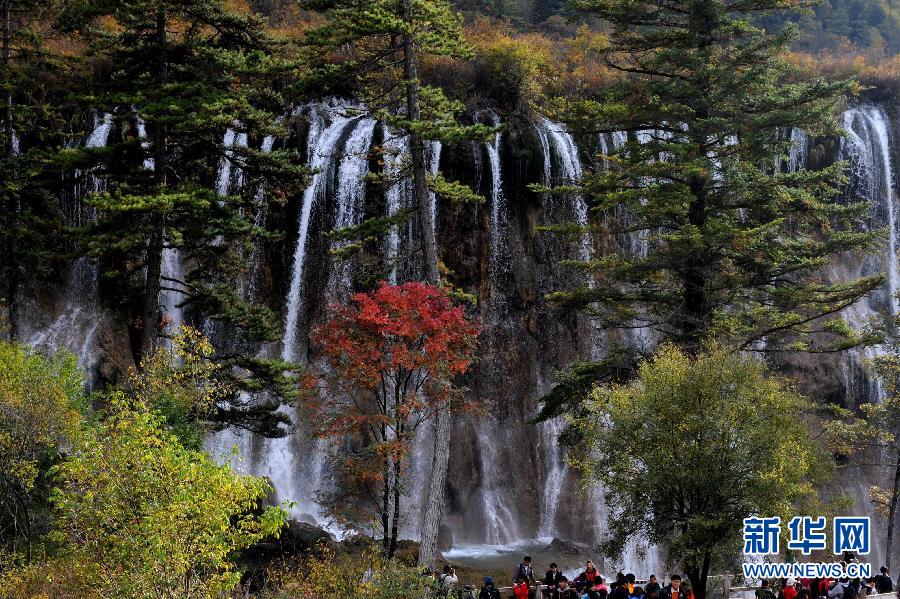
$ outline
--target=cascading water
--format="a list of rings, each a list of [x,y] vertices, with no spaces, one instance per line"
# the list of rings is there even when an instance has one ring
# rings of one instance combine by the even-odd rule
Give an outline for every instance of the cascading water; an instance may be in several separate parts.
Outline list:
[[[503,299],[503,291],[498,283],[500,277],[508,266],[507,263],[505,237],[507,233],[508,221],[506,210],[506,203],[502,188],[502,179],[500,157],[501,134],[499,130],[495,133],[493,141],[485,144],[491,177],[490,253],[489,262],[491,283],[490,312],[492,319],[496,322],[502,309]],[[492,127],[497,128],[501,125],[499,116],[491,110],[487,113]]]
[[[304,271],[306,264],[306,254],[310,224],[314,204],[324,198],[327,187],[328,175],[333,167],[333,158],[338,152],[338,144],[345,129],[354,119],[346,113],[348,106],[338,102],[330,105],[315,105],[310,108],[309,115],[310,122],[308,137],[308,164],[315,172],[309,185],[305,191],[302,200],[297,239],[291,272],[291,279],[287,298],[284,333],[282,344],[282,358],[287,361],[296,361],[301,358],[298,348],[299,329],[303,316]]]
[[[856,106],[846,111],[843,116],[843,125],[847,135],[845,139],[844,148],[850,160],[853,171],[853,178],[859,190],[859,195],[873,203],[873,207],[886,225],[889,231],[886,260],[881,270],[886,271],[887,275],[889,297],[886,302],[891,314],[896,315],[898,311],[898,273],[897,244],[898,232],[888,119],[882,108],[873,106]]]
[[[243,171],[239,168],[234,167],[235,148],[246,148],[248,143],[248,136],[246,132],[236,132],[233,128],[228,128],[225,133],[223,139],[223,146],[225,150],[225,157],[221,162],[217,179],[216,187],[218,195],[223,196],[227,196],[232,189],[240,189],[243,183]]]
[[[41,326],[38,322],[24,323],[22,334],[28,345],[44,349],[53,350],[64,348],[77,356],[79,365],[88,373],[88,382],[93,383],[92,374],[97,358],[95,349],[95,336],[103,319],[98,300],[98,269],[95,261],[82,257],[72,264],[66,289],[58,315],[51,323]],[[83,194],[102,192],[105,188],[105,181],[93,171],[75,173],[76,178],[75,193],[68,203],[66,213],[70,226],[83,226],[89,224],[94,217],[94,208],[84,205]],[[94,117],[94,126],[83,146],[88,149],[100,149],[106,147],[113,125],[113,116],[107,113],[100,117]]]
[[[369,153],[377,121],[370,118],[360,117],[351,132],[345,143],[338,167],[336,197],[337,210],[334,225],[335,230],[361,223],[363,203],[365,199],[365,177],[369,171]],[[351,272],[352,264],[346,260],[342,260],[332,270],[329,283],[329,295],[333,302],[343,298],[352,288]]]
[[[482,529],[460,531],[458,539],[516,546],[534,536],[564,536],[573,509],[590,511],[576,516],[598,524],[584,527],[584,532],[600,539],[605,508],[600,500],[601,489],[592,489],[586,502],[573,499],[576,487],[557,439],[566,422],[560,419],[545,423],[539,431],[514,422],[517,417],[498,411],[473,422],[472,448],[466,447],[467,467],[481,472],[476,485],[471,483],[469,509],[483,510]],[[305,294],[323,290],[306,288],[304,277],[316,267],[308,250],[314,231],[313,217],[322,206],[335,207],[322,221],[338,228],[360,222],[367,202],[363,181],[377,125],[373,120],[353,115],[350,103],[332,102],[303,107],[309,118],[307,162],[316,172],[299,203],[296,240],[284,314],[285,332],[280,355],[295,362],[305,362]],[[853,165],[853,181],[859,195],[873,198],[873,226],[887,226],[892,233],[883,254],[872,259],[867,273],[887,270],[888,284],[884,294],[861,302],[851,317],[858,324],[880,311],[897,314],[898,307],[893,295],[898,290],[896,244],[898,224],[895,217],[889,122],[883,110],[868,105],[849,109],[843,119],[849,135],[842,148]],[[272,479],[279,498],[300,501],[293,513],[323,523],[323,513],[313,500],[326,479],[324,447],[304,439],[304,430],[283,439],[249,441],[249,435],[238,440],[251,463],[246,469]],[[513,175],[501,170],[501,144],[514,137],[513,131],[478,145],[477,157],[485,156],[485,189],[490,175],[490,230],[488,282],[494,290],[499,274],[506,274],[521,222],[508,178]],[[541,118],[535,123],[537,160],[543,160],[543,183],[560,185],[578,182],[583,172],[574,138],[563,126]],[[91,357],[93,330],[78,330],[82,325],[100,322],[75,303],[72,295],[59,312],[70,317],[47,325],[29,337],[43,346],[70,347],[84,359]],[[395,181],[384,191],[385,211],[390,216],[411,205],[409,179],[398,174],[407,169],[408,136],[393,135],[385,127],[386,175],[397,174]],[[426,426],[416,436],[409,497],[404,504],[404,512],[410,515],[405,531],[415,536],[414,518],[429,469],[430,428]],[[530,503],[522,490],[535,484],[531,475],[527,484],[498,475],[498,463],[508,468],[509,454],[516,453],[525,462],[536,440],[537,497]],[[583,225],[588,223],[587,207],[582,199],[572,195],[564,200],[548,197],[541,208],[549,222],[575,220]],[[414,244],[412,226],[392,227],[385,239],[385,260],[390,264]],[[813,143],[799,129],[790,131],[791,146],[782,171],[802,170]],[[336,299],[351,289],[350,264],[337,267],[332,260],[326,297]],[[242,175],[226,159],[216,179],[216,189],[224,195],[240,189]],[[636,550],[626,555],[626,566],[638,573],[661,567],[653,548],[645,559]],[[102,148],[113,126],[111,117],[103,116],[84,144]],[[602,153],[622,151],[628,138],[623,132],[601,136],[597,143]],[[536,285],[559,283],[546,278],[557,256],[536,255]],[[510,328],[528,317],[517,312],[513,318],[504,313],[488,323],[492,331]],[[162,298],[169,320],[180,322],[175,294],[164,293]],[[436,173],[442,149],[439,144],[427,145],[429,172]],[[166,276],[178,274],[179,258],[167,250],[163,260]],[[647,255],[647,239],[637,236],[627,242],[634,256]],[[537,327],[529,329],[540,352],[552,343]],[[579,258],[590,258],[593,246],[587,235],[577,249]],[[225,140],[230,151],[247,142],[234,130]],[[103,183],[84,172],[85,188],[100,189]],[[499,398],[498,405],[512,413],[516,407],[501,403],[516,397],[510,393]],[[272,136],[263,140],[262,151],[270,151],[277,141]],[[393,270],[391,281],[405,280],[411,273]],[[545,391],[549,384],[537,373],[537,392]],[[501,384],[493,380],[481,392],[488,396]],[[138,137],[145,143],[144,123],[137,119]],[[442,221],[437,230],[448,231],[455,223]],[[499,334],[498,353],[509,352]],[[539,509],[531,517],[525,506],[533,505]],[[265,192],[263,183],[256,192],[260,202]],[[559,366],[548,359],[543,371]],[[652,133],[631,134],[639,141]],[[490,114],[491,124],[499,124],[499,117]],[[439,213],[432,195],[433,215]],[[265,219],[263,210],[255,217]]]
[[[385,127],[385,135],[386,139],[385,172],[390,183],[385,193],[387,216],[394,216],[403,209],[405,197],[409,194],[409,180],[398,175],[402,170],[402,162],[409,152],[409,140],[408,136],[394,132]],[[390,284],[396,284],[398,280],[397,264],[401,245],[400,224],[395,224],[390,227],[387,237],[386,261],[391,267],[389,278]]]
[[[437,140],[427,141],[427,163],[429,172],[431,176],[435,176],[439,170],[440,158],[442,147],[442,143]],[[429,196],[432,221],[432,226],[437,230],[437,196],[433,191],[429,191]]]
[[[140,139],[142,148],[146,153],[149,149],[149,143],[147,140],[146,123],[140,115],[135,115],[135,122],[139,141]],[[153,157],[147,156],[143,161],[144,168],[152,171],[155,163]]]
[[[308,164],[314,171],[311,182],[304,192],[301,202],[297,239],[293,260],[285,317],[285,330],[282,342],[282,360],[305,363],[305,351],[298,347],[300,326],[305,318],[303,297],[307,247],[313,210],[316,204],[324,200],[341,150],[340,144],[348,127],[353,125],[363,138],[348,142],[359,150],[367,137],[371,141],[370,120],[356,118],[348,114],[350,106],[340,101],[324,104],[312,104],[306,110],[309,121],[307,156]],[[252,468],[255,474],[267,476],[272,482],[277,499],[298,502],[292,512],[296,515],[327,527],[324,511],[316,502],[317,493],[323,490],[326,450],[324,441],[309,440],[304,426],[285,438],[261,440],[254,452],[257,456]],[[366,160],[363,152],[350,152],[348,166],[345,172],[349,179],[338,182],[346,192],[345,209],[349,217],[349,203],[357,201],[359,182],[349,180],[350,176],[361,171],[360,163]],[[290,415],[289,409],[283,405],[280,410]]]
[[[561,185],[578,184],[582,178],[582,168],[577,147],[573,138],[564,125],[560,123],[554,123],[544,117],[539,117],[539,130],[543,131],[541,141],[545,151],[545,167],[549,167],[550,162],[549,153],[551,148],[556,154],[560,168],[559,179]],[[580,195],[575,195],[574,200],[574,214],[577,224],[586,229],[588,223],[588,210],[586,202]],[[579,246],[579,260],[590,260],[592,252],[590,235],[586,232],[582,237]]]

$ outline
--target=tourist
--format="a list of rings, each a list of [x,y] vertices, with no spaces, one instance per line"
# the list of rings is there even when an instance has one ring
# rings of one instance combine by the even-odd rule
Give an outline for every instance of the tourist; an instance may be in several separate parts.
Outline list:
[[[477,599],[501,599],[501,595],[499,589],[497,589],[491,576],[485,576],[483,580],[484,585],[480,591]]]
[[[518,579],[525,581],[527,585],[535,581],[532,565],[532,558],[529,556],[525,556],[515,571],[513,578],[514,583]]]
[[[443,567],[443,572],[439,579],[440,590],[447,596],[450,595],[459,581],[454,569],[448,563]]]
[[[761,582],[761,586],[756,590],[755,595],[756,599],[776,599],[776,595],[772,590],[769,580],[763,579]]]
[[[890,593],[893,589],[893,582],[889,574],[889,569],[885,566],[880,567],[880,574],[874,578],[874,585],[877,593]]]
[[[690,580],[686,575],[682,582],[681,587],[684,597],[684,599],[694,599],[694,596]]]
[[[612,588],[609,594],[609,599],[629,599],[630,595],[627,585],[627,580],[624,574],[620,572],[617,575],[617,579]]]
[[[598,588],[602,580],[601,576],[597,576],[592,582],[588,583],[583,594],[581,595],[581,599],[606,599],[606,592],[600,592]]]
[[[681,577],[677,574],[673,574],[670,580],[670,584],[663,588],[660,592],[660,599],[687,599],[681,588]]]
[[[833,581],[829,587],[827,594],[827,599],[843,599],[845,593],[849,587],[849,579],[843,578],[838,580]]]
[[[661,587],[657,580],[655,574],[651,574],[649,577],[647,582],[644,587],[645,594],[649,597],[659,597]]]
[[[592,584],[589,588],[587,594],[587,599],[607,599],[608,593],[608,589],[604,583],[601,576],[597,576]]]
[[[830,586],[831,580],[828,578],[816,578],[812,581],[810,590],[812,599],[818,599],[821,597],[826,597]]]
[[[783,599],[796,599],[797,594],[796,581],[794,578],[788,578],[785,583],[780,593]]]
[[[513,587],[513,591],[515,599],[529,599],[529,587],[528,580],[521,577],[517,577],[514,583]]]
[[[871,577],[861,581],[861,584],[859,594],[860,599],[864,599],[866,597],[871,594],[875,594],[876,592],[874,585],[874,578]]]
[[[568,587],[568,580],[564,575],[560,580],[557,587],[552,596],[552,599],[580,599],[574,589]]]
[[[587,560],[585,569],[578,577],[578,579],[585,582],[588,585],[594,582],[595,578],[600,577],[599,571],[596,569],[592,560]]]
[[[636,584],[636,576],[632,573],[628,573],[626,576],[626,587],[629,593],[629,597],[635,598],[639,598],[643,597],[645,593],[644,589]]]
[[[543,583],[547,588],[543,591],[545,597],[549,597],[556,589],[563,575],[556,563],[551,563],[550,568],[546,573]]]

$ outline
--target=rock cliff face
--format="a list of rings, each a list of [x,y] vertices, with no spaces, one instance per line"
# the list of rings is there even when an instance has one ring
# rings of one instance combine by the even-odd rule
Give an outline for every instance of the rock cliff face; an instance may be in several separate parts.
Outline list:
[[[568,245],[536,230],[537,226],[586,218],[580,202],[546,197],[527,189],[532,183],[563,183],[575,180],[598,149],[622,142],[620,136],[575,140],[563,126],[533,115],[478,113],[472,119],[504,124],[505,130],[492,142],[429,147],[431,168],[440,167],[447,178],[471,184],[487,200],[481,204],[453,205],[435,201],[436,229],[442,259],[457,286],[478,298],[477,311],[484,324],[477,363],[462,382],[485,409],[484,415],[461,418],[454,423],[446,523],[455,544],[499,544],[535,537],[555,537],[591,544],[603,537],[605,515],[597,493],[582,493],[555,440],[565,423],[529,424],[539,397],[551,388],[554,373],[580,358],[603,355],[606,338],[581,316],[546,305],[545,293],[577,283],[577,274],[558,264],[561,259],[589,254],[596,239]],[[402,151],[405,141],[379,123],[345,114],[349,103],[331,100],[299,108],[291,117],[292,135],[282,140],[241,140],[231,132],[233,143],[299,147],[319,170],[307,192],[264,214],[264,226],[285,235],[258,248],[246,289],[281,315],[287,332],[281,343],[258,350],[302,362],[309,361],[307,335],[328,304],[379,277],[401,281],[415,276],[418,264],[392,268],[391,261],[415,247],[417,240],[412,228],[400,227],[346,265],[329,256],[327,230],[372,216],[390,214],[410,204],[409,186],[401,182],[383,191],[359,178],[380,168],[397,168],[389,161],[383,167],[366,152],[377,145]],[[111,317],[98,290],[97,265],[76,264],[51,295],[34,293],[27,333],[30,341],[44,346],[65,346],[76,352],[94,380],[117,378],[128,365],[125,328]],[[887,226],[900,239],[894,214],[897,114],[893,107],[868,104],[851,107],[845,115],[848,139],[811,139],[794,131],[797,151],[786,168],[813,168],[839,158],[851,160],[853,175],[848,195],[866,195],[873,200],[871,226]],[[305,423],[298,421],[295,435],[280,441],[249,439],[228,431],[209,441],[215,450],[238,444],[246,454],[248,470],[273,478],[279,497],[299,500],[298,515],[323,518],[313,499],[328,484],[328,462],[323,447],[307,439]],[[775,356],[775,362],[817,401],[853,405],[878,399],[879,390],[866,373],[861,351],[839,356]],[[891,240],[880,254],[845,257],[828,271],[833,278],[891,269],[897,276],[894,244]],[[417,535],[418,499],[428,473],[430,437],[424,430],[417,441],[406,535]],[[848,474],[834,484],[852,491],[861,514],[871,512],[867,484],[886,483],[886,472],[870,471],[864,480]],[[855,308],[851,318],[858,323],[878,312],[897,310],[887,288]],[[101,144],[128,129],[118,121],[99,118],[89,143]],[[240,172],[222,166],[218,186],[224,194],[241,184]],[[175,298],[165,298],[172,319],[203,325],[203,314],[181,314]],[[225,341],[229,332],[209,325],[206,330]],[[179,257],[170,255],[169,268],[177,269]]]

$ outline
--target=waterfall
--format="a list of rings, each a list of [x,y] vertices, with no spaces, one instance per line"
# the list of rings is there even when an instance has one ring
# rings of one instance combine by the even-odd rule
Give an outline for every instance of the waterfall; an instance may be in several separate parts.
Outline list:
[[[563,490],[563,486],[569,473],[569,468],[563,456],[559,443],[559,437],[566,425],[566,420],[562,417],[557,417],[542,423],[541,438],[548,470],[544,482],[543,503],[538,534],[542,537],[551,537],[556,536],[556,519],[560,500]]]
[[[502,262],[506,257],[505,237],[507,233],[508,221],[506,210],[506,203],[502,188],[502,180],[500,156],[501,134],[499,130],[495,134],[492,143],[485,142],[491,177],[490,253],[489,260],[490,278],[491,282],[490,289],[490,313],[493,318],[497,319],[502,308],[503,292],[498,283],[498,279],[504,272],[506,265]],[[492,127],[497,128],[501,125],[499,116],[491,110],[487,113]]]
[[[163,289],[160,294],[160,304],[165,309],[164,324],[171,335],[177,334],[184,323],[182,309],[180,304],[182,292],[173,290],[182,285],[184,278],[184,273],[179,248],[165,247],[162,252],[161,273],[163,286],[171,289]]]
[[[547,322],[523,324],[503,309],[507,280],[520,270],[537,281],[523,283],[521,288],[535,294],[571,283],[572,279],[557,281],[558,241],[534,243],[536,257],[526,247],[524,234],[511,182],[513,162],[501,164],[501,144],[516,139],[514,132],[471,143],[475,159],[453,170],[471,168],[489,202],[490,234],[474,267],[460,278],[468,291],[486,283],[491,292],[485,331],[499,364],[522,368],[510,375],[535,387],[503,385],[496,373],[476,370],[476,392],[499,400],[496,413],[455,425],[455,435],[467,425],[465,449],[454,436],[454,460],[467,460],[452,467],[481,472],[477,479],[450,480],[460,494],[447,517],[472,520],[472,526],[457,531],[457,540],[479,541],[499,546],[566,534],[577,541],[600,539],[604,535],[602,489],[594,484],[585,499],[572,498],[578,485],[557,439],[567,424],[561,417],[532,428],[517,410],[522,400],[550,387],[544,376],[578,351],[583,358],[598,350],[590,329],[577,324],[576,349],[556,350],[552,336],[564,329],[543,312],[538,315]],[[379,122],[355,112],[352,103],[329,101],[302,107],[309,120],[306,161],[314,173],[299,202],[289,282],[285,282],[284,333],[279,354],[286,360],[306,362],[306,298],[320,292],[325,299],[337,300],[352,289],[354,263],[312,259],[316,229],[356,225],[376,207],[380,215],[395,215],[411,206],[408,135],[384,129],[386,187],[383,198],[367,198],[364,180]],[[887,226],[892,232],[883,249],[858,267],[866,274],[882,270],[889,273],[884,292],[853,307],[847,314],[857,326],[880,312],[898,313],[897,221],[893,186],[890,121],[882,108],[856,105],[843,114],[847,137],[842,147],[853,168],[852,187],[856,195],[873,199],[872,226]],[[297,425],[297,431],[282,439],[259,439],[230,430],[210,440],[210,448],[240,444],[250,464],[242,469],[270,477],[278,498],[300,501],[292,515],[324,524],[324,511],[315,503],[316,493],[328,484],[326,442],[307,440],[305,426],[290,407],[281,408]],[[68,347],[86,368],[97,362],[95,340],[103,326],[95,286],[82,276],[89,261],[74,265],[68,288],[52,316],[23,329],[29,342],[42,347]],[[578,184],[583,170],[574,136],[564,125],[539,117],[533,123],[539,146],[529,174],[543,168],[541,180],[548,185]],[[418,429],[410,455],[410,473],[403,503],[404,533],[415,536],[419,499],[427,489],[431,447],[430,426]],[[389,228],[382,249],[392,283],[408,279],[416,272],[402,258],[416,248],[415,219]],[[242,188],[239,149],[247,145],[249,136],[236,126],[224,132],[225,157],[215,177],[215,191],[226,196]],[[588,204],[579,195],[547,195],[542,204],[542,224],[574,221],[585,227],[589,222]],[[800,129],[783,130],[780,140],[791,139],[779,168],[780,173],[803,169],[815,143]],[[595,138],[600,153],[609,154],[630,150],[666,132],[650,129],[634,133],[612,132]],[[847,380],[858,387],[850,392],[877,398],[880,391],[862,376],[864,354],[860,351],[848,357]],[[100,113],[83,147],[105,148],[114,127],[112,115]],[[654,236],[639,232],[620,240],[621,250],[633,258],[645,257]],[[445,236],[458,225],[432,192],[428,198],[436,229]],[[160,296],[168,325],[181,324],[180,292],[165,289]],[[429,174],[438,173],[442,151],[455,162],[462,153],[432,141],[425,146]],[[166,277],[182,280],[186,266],[175,248],[164,249],[163,272]],[[660,568],[657,549],[645,559],[632,547],[624,560],[639,573]],[[244,191],[256,199],[255,224],[266,225],[265,181]],[[103,190],[105,184],[99,171],[81,173],[83,192]],[[517,458],[528,462],[542,480],[506,474]],[[593,254],[591,236],[586,234],[567,256],[589,260]],[[622,333],[623,342],[653,346],[647,328]],[[261,152],[290,145],[294,138],[278,139],[270,135],[262,140]],[[135,112],[133,116],[141,148],[150,150],[145,124]],[[325,290],[310,288],[313,271],[329,268]],[[72,223],[86,222],[91,216],[73,204]],[[488,110],[477,117],[496,127],[502,121]],[[262,266],[262,248],[256,248],[250,262]],[[254,268],[249,279],[249,296],[254,296]],[[468,507],[470,514],[454,513],[455,505]],[[584,521],[582,539],[572,522]],[[153,169],[153,158],[147,155],[143,167]],[[490,281],[479,278],[486,263]],[[526,349],[503,347],[519,341]],[[867,491],[850,488],[859,499]],[[507,335],[524,331],[524,340]],[[502,359],[526,357],[518,364]],[[841,262],[835,269],[857,267]],[[615,214],[627,224],[628,214]]]
[[[439,169],[442,144],[439,140],[432,140],[427,142],[427,155],[426,159],[429,172],[432,177],[438,174]],[[433,191],[429,191],[430,206],[432,226],[436,234],[437,224],[437,199],[436,195]]]
[[[338,170],[338,221],[353,222],[357,217],[363,191],[360,177],[367,162],[365,153],[370,145],[374,123],[371,119],[354,118],[346,113],[349,105],[337,101],[324,104],[312,104],[305,109],[309,119],[307,150],[307,163],[314,173],[301,201],[297,238],[286,305],[285,331],[282,343],[282,360],[305,362],[305,352],[298,351],[299,329],[303,319],[303,283],[312,214],[317,204],[325,200],[331,179]],[[292,513],[323,526],[328,526],[323,510],[315,501],[317,493],[323,490],[327,449],[325,440],[310,440],[305,437],[307,431],[298,430],[283,438],[260,440],[255,464],[252,469],[255,474],[267,476],[272,482],[277,499],[298,502]],[[288,406],[280,406],[279,411],[291,415],[296,426],[297,420]],[[339,145],[351,125],[353,129],[343,148]],[[270,150],[274,141],[266,143]],[[337,159],[342,149],[344,156]]]
[[[219,196],[228,196],[231,189],[240,189],[243,182],[243,171],[239,168],[233,167],[233,162],[235,154],[234,148],[246,148],[248,143],[248,136],[246,132],[237,133],[234,129],[228,128],[223,137],[223,146],[225,150],[225,156],[220,165],[217,177],[216,189]]]
[[[566,421],[561,417],[541,423],[540,438],[546,469],[538,534],[542,537],[553,537],[556,530],[558,507],[570,470],[559,444],[559,437],[565,427]],[[537,130],[543,153],[545,183],[561,185],[574,185],[581,182],[583,171],[577,147],[571,135],[563,124],[552,122],[544,117],[538,117]],[[585,229],[578,247],[578,260],[587,261],[592,258],[592,239],[586,229],[588,224],[588,213],[586,201],[578,194],[571,198],[575,221]],[[588,322],[590,358],[595,359],[600,357],[601,350],[599,342],[602,332],[592,324]],[[559,171],[554,178],[553,164],[558,165]],[[593,279],[588,276],[587,285],[592,287]],[[557,157],[554,163],[553,154]]]
[[[299,358],[297,345],[299,330],[302,320],[305,263],[310,224],[314,204],[324,198],[327,188],[328,176],[333,166],[333,157],[338,151],[338,144],[345,129],[354,119],[345,114],[347,106],[341,103],[335,103],[324,106],[314,105],[309,112],[310,120],[307,151],[308,165],[315,171],[311,181],[303,195],[297,237],[291,272],[291,278],[287,299],[284,334],[282,345],[282,358],[287,361],[295,361]]]
[[[149,141],[147,141],[146,124],[142,117],[138,113],[135,118],[136,127],[141,146],[144,151],[149,151]],[[155,162],[153,158],[148,155],[143,162],[143,167],[147,170],[153,171]]]
[[[22,335],[28,345],[53,351],[64,348],[76,355],[78,364],[87,374],[88,383],[93,384],[92,371],[97,360],[95,342],[96,332],[103,319],[98,300],[98,269],[95,261],[81,256],[71,265],[65,292],[55,319],[49,323],[42,323],[36,318],[26,319],[33,322],[23,322]],[[68,206],[67,216],[70,226],[84,226],[94,217],[94,209],[84,209],[82,194],[100,192],[105,189],[105,181],[92,170],[85,173],[75,171],[76,182],[75,193]],[[112,130],[113,119],[111,114],[106,113],[101,117],[94,116],[94,127],[83,143],[85,148],[98,149],[106,147]],[[87,185],[82,187],[80,180],[87,176]]]
[[[847,110],[843,116],[843,125],[846,132],[845,150],[850,159],[854,178],[863,196],[885,212],[889,233],[886,262],[883,269],[887,272],[889,298],[887,302],[891,315],[898,314],[898,301],[897,297],[898,285],[897,240],[898,236],[893,175],[890,148],[889,122],[883,108],[872,106],[856,106]]]
[[[405,198],[409,192],[409,180],[398,175],[402,170],[403,157],[409,154],[409,139],[407,135],[396,135],[385,126],[385,173],[390,184],[387,188],[385,194],[387,216],[394,216],[404,208]],[[399,259],[400,245],[400,224],[395,224],[390,227],[387,237],[386,261],[391,267],[389,278],[390,284],[395,285],[398,280],[397,263]]]
[[[361,223],[363,203],[365,199],[365,184],[364,177],[369,173],[369,153],[375,129],[376,121],[370,118],[360,117],[354,126],[345,144],[338,167],[336,197],[337,210],[333,229],[340,229]],[[332,268],[329,284],[331,298],[338,299],[352,291],[351,270],[351,263],[345,259],[339,258],[333,262],[341,261]]]
[[[850,184],[847,191],[850,198],[870,201],[871,228],[888,227],[888,239],[882,255],[868,254],[854,271],[837,275],[854,276],[881,271],[886,272],[887,279],[884,291],[864,298],[846,311],[846,317],[854,327],[865,327],[872,318],[879,319],[886,312],[893,318],[898,315],[898,266],[897,247],[898,227],[895,202],[894,179],[891,151],[891,135],[890,122],[882,107],[857,104],[843,113],[843,127],[846,135],[841,141],[842,158],[849,160],[851,173]],[[876,345],[849,351],[842,365],[848,402],[861,401],[879,402],[884,392],[878,379],[867,371],[865,362],[881,353],[884,349]],[[868,486],[860,475],[843,482],[845,488],[854,498],[860,513],[875,518]],[[884,557],[883,536],[874,534],[872,554]],[[802,166],[798,157],[798,169]]]
[[[544,117],[539,117],[539,131],[544,130],[540,140],[545,151],[545,172],[550,172],[549,151],[550,147],[556,154],[560,168],[559,178],[559,185],[572,185],[580,183],[582,176],[582,168],[576,144],[564,124],[552,122]],[[574,195],[574,214],[577,224],[586,229],[588,222],[588,209],[585,201],[581,195]],[[581,241],[579,245],[579,259],[583,261],[591,260],[592,250],[592,244],[590,234],[586,232],[581,237]]]
[[[74,196],[71,202],[67,202],[67,215],[69,224],[75,226],[84,226],[94,219],[94,209],[85,205],[82,198],[87,193],[97,193],[105,190],[105,181],[97,175],[96,170],[92,168],[85,173],[80,170],[75,170],[76,187]],[[106,147],[113,124],[113,116],[109,113],[104,113],[103,117],[98,117],[95,112],[93,116],[94,125],[92,130],[85,140],[84,149],[101,149]]]
[[[808,147],[808,136],[803,130],[796,128],[792,128],[790,137],[791,145],[788,158],[788,168],[789,172],[796,172],[805,168],[805,164],[807,159]]]
[[[523,532],[515,515],[513,499],[499,478],[499,474],[507,472],[505,468],[497,468],[502,462],[498,447],[497,438],[508,441],[499,423],[491,416],[485,415],[480,417],[476,425],[477,435],[479,442],[479,459],[481,474],[481,495],[486,527],[484,542],[491,545],[506,544],[523,538]]]

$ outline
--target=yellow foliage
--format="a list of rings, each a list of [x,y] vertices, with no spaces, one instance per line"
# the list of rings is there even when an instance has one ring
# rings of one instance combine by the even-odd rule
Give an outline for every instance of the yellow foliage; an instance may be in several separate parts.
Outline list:
[[[261,599],[313,599],[321,597],[353,597],[357,599],[421,599],[427,586],[431,583],[431,577],[423,577],[417,568],[404,565],[395,560],[385,560],[380,552],[374,546],[367,549],[360,555],[345,553],[335,553],[332,549],[323,547],[318,558],[307,558],[291,567],[286,567],[272,571],[269,578],[272,590],[263,594]]]

